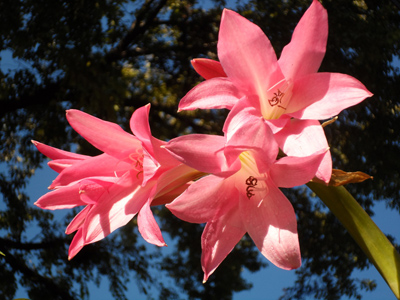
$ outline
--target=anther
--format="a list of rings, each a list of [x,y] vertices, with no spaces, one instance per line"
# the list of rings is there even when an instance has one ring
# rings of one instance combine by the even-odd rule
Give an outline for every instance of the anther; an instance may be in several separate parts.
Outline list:
[[[251,176],[249,176],[246,180],[246,182],[245,182],[247,186],[246,190],[246,194],[249,200],[252,196],[256,195],[252,192],[254,191],[254,187],[256,186],[258,181],[255,177]]]
[[[278,90],[274,95],[272,98],[273,99],[268,99],[269,104],[273,107],[273,106],[277,106],[281,108],[286,110],[286,108],[280,105],[282,102],[282,98],[284,97],[285,93],[281,92],[278,88]]]

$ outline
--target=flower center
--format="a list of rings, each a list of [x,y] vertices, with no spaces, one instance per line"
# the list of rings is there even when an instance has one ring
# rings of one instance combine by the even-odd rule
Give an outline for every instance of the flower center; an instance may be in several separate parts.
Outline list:
[[[266,173],[261,174],[259,173],[256,162],[253,155],[248,151],[240,153],[239,157],[242,166],[240,170],[235,174],[236,178],[236,182],[235,184],[239,191],[241,191],[249,199],[255,196],[262,201],[262,200],[268,193],[268,188],[266,183],[267,175]]]
[[[267,91],[266,95],[260,98],[260,103],[262,114],[265,119],[277,119],[284,113],[289,102],[292,94],[292,90],[293,86],[292,80],[288,79],[289,80],[283,79],[273,86]]]

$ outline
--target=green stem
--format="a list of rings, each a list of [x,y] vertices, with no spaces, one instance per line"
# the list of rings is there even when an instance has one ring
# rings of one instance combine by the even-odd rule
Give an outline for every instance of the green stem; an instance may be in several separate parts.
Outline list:
[[[323,185],[318,183],[310,182],[307,185],[328,207],[348,231],[380,273],[387,283],[397,298],[400,299],[400,256],[394,247],[365,211],[352,196],[343,186],[336,187]]]

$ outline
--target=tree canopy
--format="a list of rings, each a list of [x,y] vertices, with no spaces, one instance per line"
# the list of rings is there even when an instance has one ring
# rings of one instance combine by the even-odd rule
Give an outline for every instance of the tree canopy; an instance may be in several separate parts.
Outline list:
[[[64,116],[67,108],[79,109],[105,120],[116,122],[127,130],[132,111],[151,102],[150,121],[154,137],[166,140],[191,132],[221,134],[226,110],[177,112],[178,101],[194,86],[203,80],[191,67],[190,60],[199,57],[218,59],[216,49],[221,12],[224,7],[232,8],[261,27],[271,41],[278,55],[290,40],[292,31],[311,1],[295,0],[248,1],[144,0],[71,0],[5,0],[0,2],[0,119],[0,188],[2,201],[0,205],[0,258],[0,299],[13,299],[19,285],[27,289],[30,299],[74,299],[89,296],[88,282],[99,283],[102,278],[108,278],[114,299],[126,299],[125,291],[129,280],[133,279],[143,293],[156,285],[161,299],[189,298],[194,299],[231,299],[234,292],[252,288],[240,272],[245,268],[253,272],[267,265],[249,238],[245,237],[204,286],[202,281],[200,237],[203,226],[181,222],[163,207],[154,207],[162,231],[169,234],[175,244],[168,255],[145,245],[138,233],[135,219],[102,241],[87,246],[71,261],[66,260],[71,237],[64,234],[65,226],[73,216],[73,211],[61,219],[36,207],[24,188],[37,169],[43,167],[46,159],[29,141],[34,140],[59,148],[94,155],[99,153],[70,128]],[[352,194],[371,215],[375,201],[383,201],[392,209],[400,213],[400,68],[400,10],[397,1],[346,0],[325,0],[321,3],[327,9],[329,18],[329,35],[326,56],[319,71],[346,73],[360,80],[375,95],[362,103],[341,113],[338,120],[325,128],[332,153],[334,168],[350,171],[362,171],[374,177],[372,181],[347,186]],[[308,295],[318,299],[339,299],[343,296],[359,298],[361,289],[372,290],[375,284],[367,281],[358,281],[351,277],[352,270],[365,268],[370,265],[365,256],[336,218],[305,188],[283,190],[294,206],[297,216],[303,266],[298,270],[296,283],[282,292],[282,299],[302,299]],[[173,284],[162,283],[154,274],[154,268],[170,277]],[[34,239],[27,232],[33,228],[38,232]],[[12,55],[12,68],[7,62],[6,55]]]

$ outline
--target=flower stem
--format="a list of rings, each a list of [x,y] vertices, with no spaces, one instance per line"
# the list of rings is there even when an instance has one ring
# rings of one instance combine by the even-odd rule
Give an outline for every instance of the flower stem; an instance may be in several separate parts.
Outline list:
[[[396,297],[400,300],[400,256],[394,247],[365,211],[346,189],[342,186],[336,187],[323,185],[318,183],[310,182],[307,185],[328,207],[332,212],[340,221],[380,273],[387,283]]]

